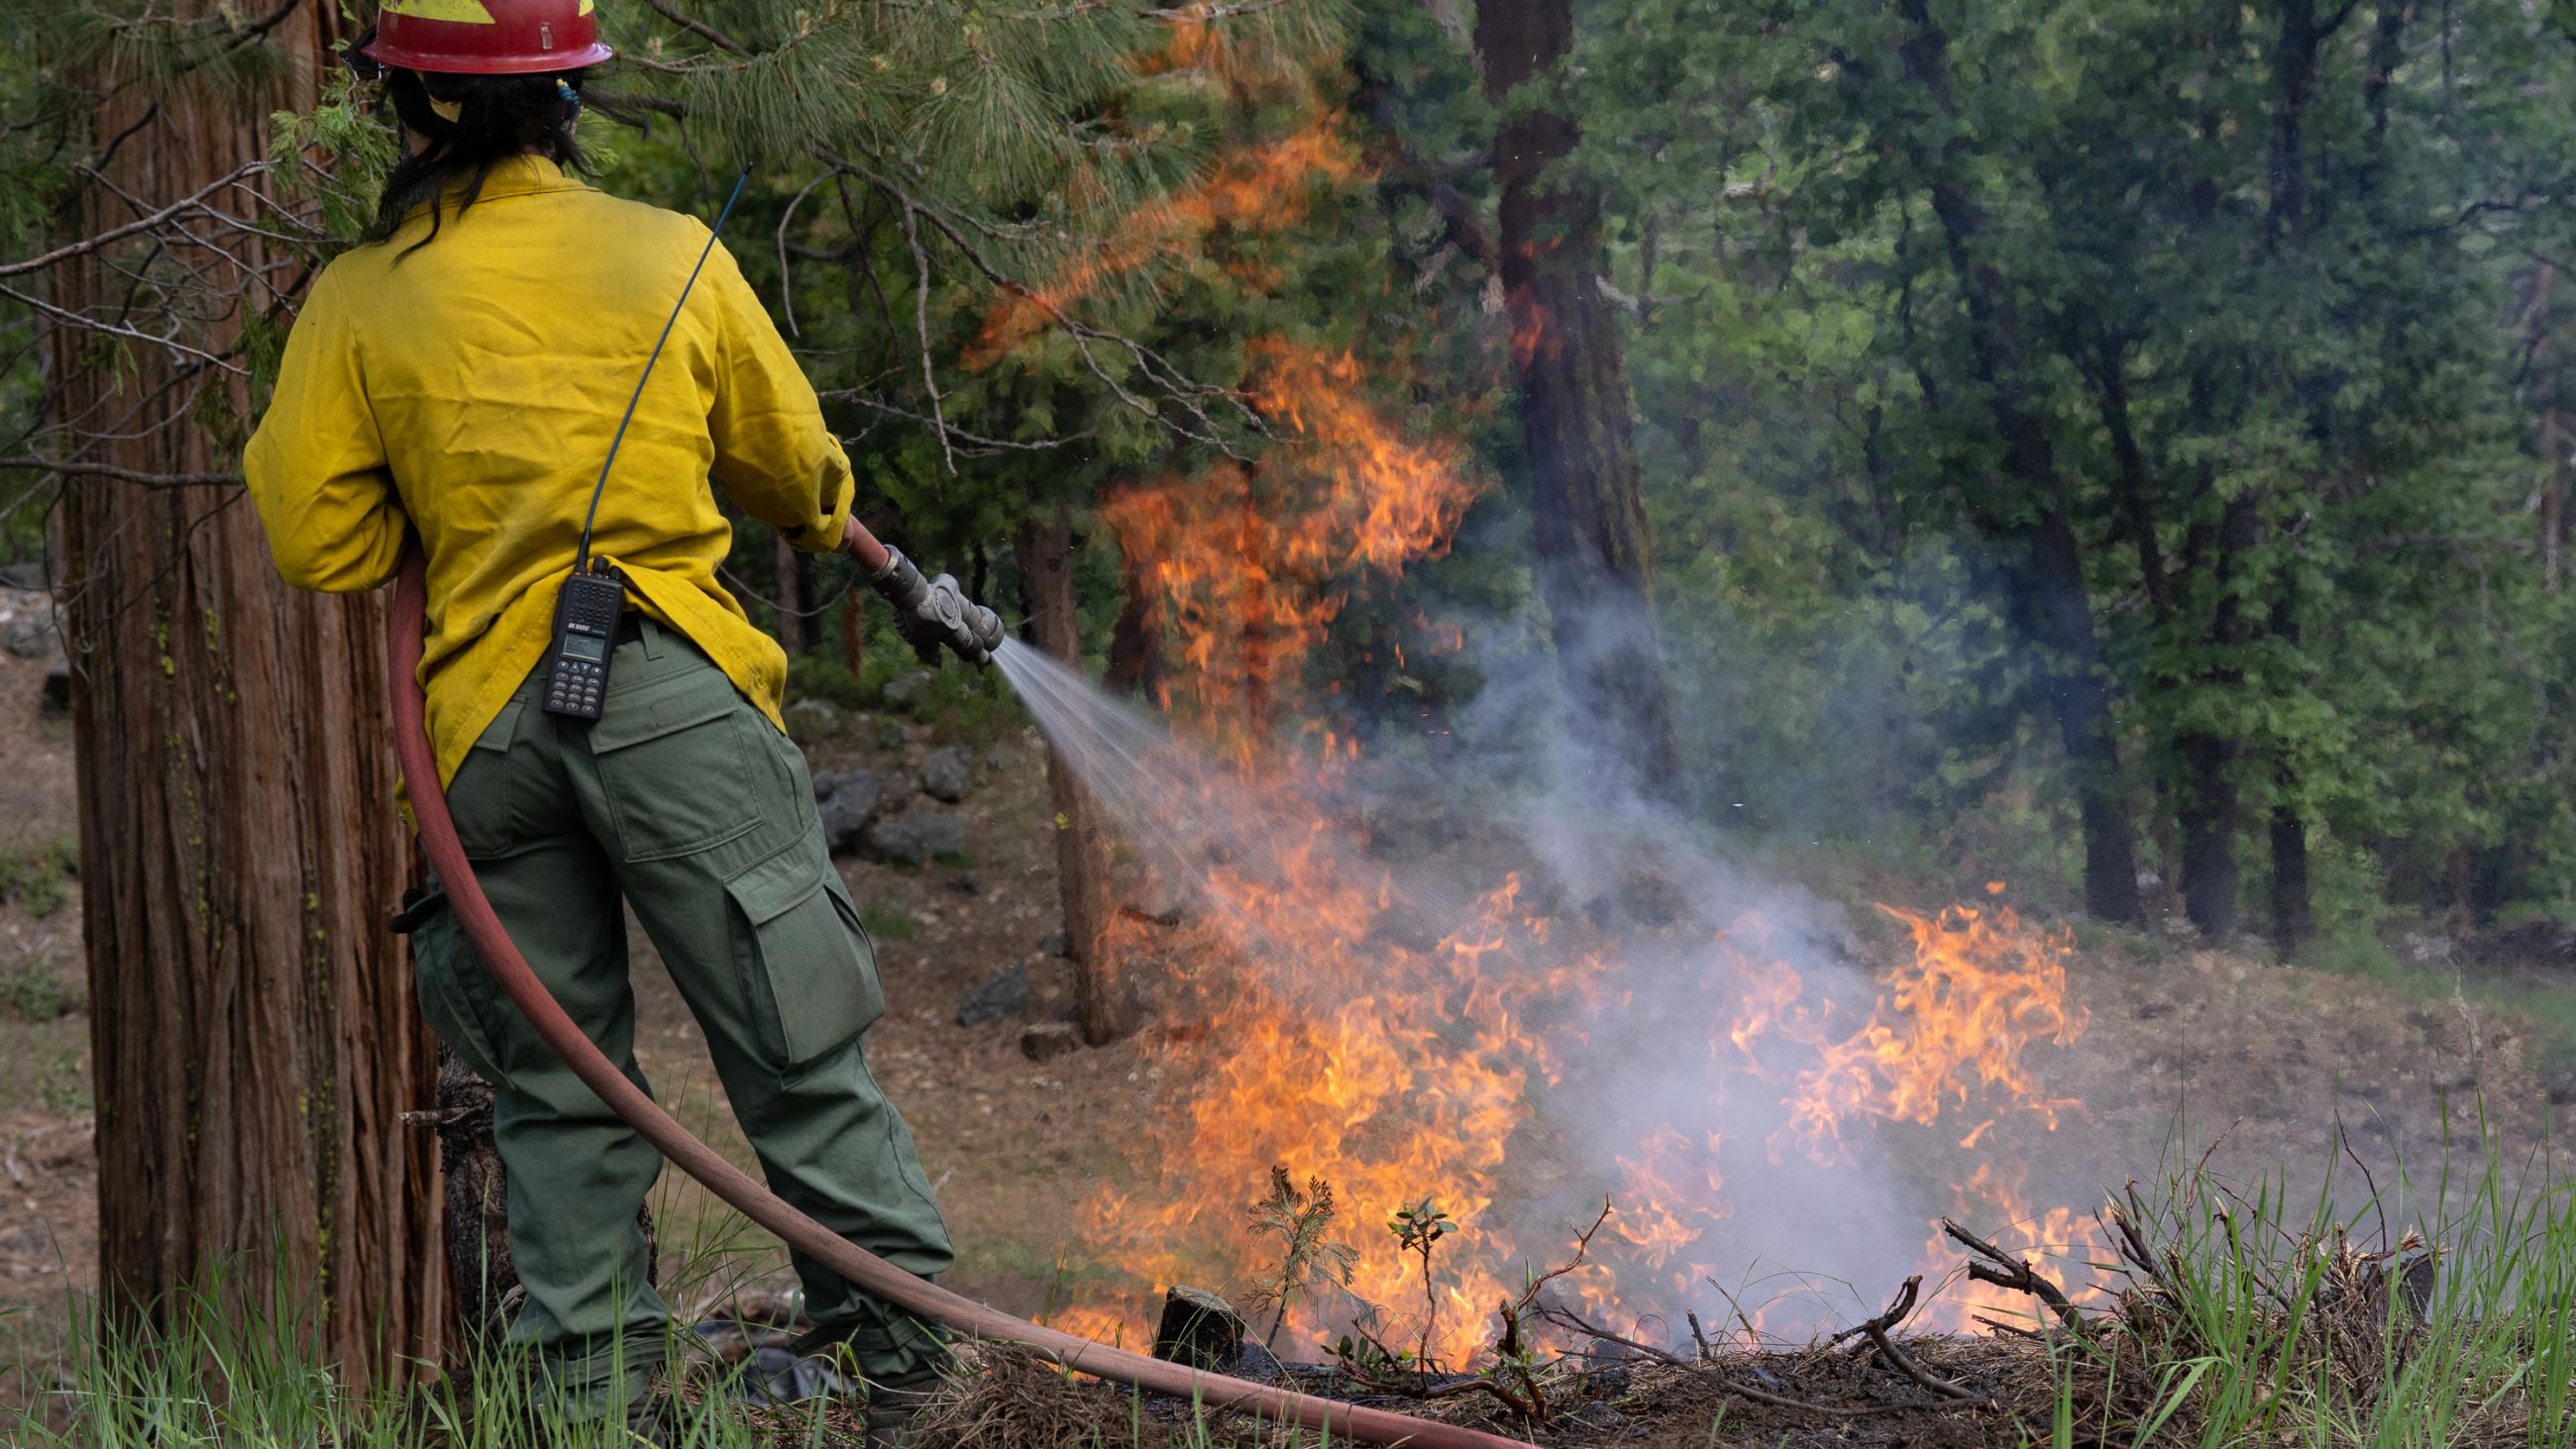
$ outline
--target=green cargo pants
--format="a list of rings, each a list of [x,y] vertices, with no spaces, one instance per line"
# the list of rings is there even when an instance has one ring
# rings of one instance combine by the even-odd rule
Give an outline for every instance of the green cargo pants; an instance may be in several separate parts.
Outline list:
[[[568,1014],[641,1087],[622,896],[634,909],[704,1034],[727,1096],[773,1190],[821,1223],[902,1268],[928,1277],[951,1264],[951,1244],[907,1127],[869,1074],[861,1034],[884,1010],[870,946],[822,835],[803,755],[684,637],[644,620],[640,639],[616,647],[602,718],[587,725],[544,713],[542,665],[481,736],[448,788],[453,817],[482,887],[525,958]],[[598,1405],[634,1389],[645,1366],[666,1353],[668,1309],[647,1281],[647,1247],[636,1220],[663,1160],[553,1056],[489,976],[441,900],[413,912],[421,1009],[439,1036],[497,1089],[494,1136],[508,1171],[509,1243],[526,1296],[508,1341],[535,1350],[558,1396]],[[811,1317],[876,1380],[939,1364],[946,1352],[930,1329],[800,1254],[795,1257]]]

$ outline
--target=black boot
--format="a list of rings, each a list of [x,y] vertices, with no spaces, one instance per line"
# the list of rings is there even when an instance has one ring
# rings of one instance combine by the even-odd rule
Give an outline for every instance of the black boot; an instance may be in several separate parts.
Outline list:
[[[920,1437],[915,1424],[920,1413],[934,1401],[946,1380],[936,1368],[920,1368],[890,1378],[865,1380],[866,1396],[863,1413],[868,1449],[918,1449],[928,1441]]]

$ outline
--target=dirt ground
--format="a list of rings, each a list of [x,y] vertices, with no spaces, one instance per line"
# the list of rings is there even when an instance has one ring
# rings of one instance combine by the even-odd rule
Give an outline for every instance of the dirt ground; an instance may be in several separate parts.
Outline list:
[[[1019,1050],[1023,1026],[1062,1011],[1066,967],[1045,949],[1060,923],[1041,748],[1029,732],[1017,730],[974,745],[974,784],[961,807],[972,864],[905,868],[848,858],[842,867],[875,932],[890,1012],[869,1038],[872,1068],[911,1122],[962,1253],[949,1285],[1019,1314],[1037,1313],[1079,1294],[1086,1265],[1069,1212],[1095,1185],[1130,1172],[1118,1141],[1156,1102],[1153,1035],[1036,1064]],[[2509,1019],[2351,979],[2148,942],[2087,952],[2073,966],[2073,994],[2093,1019],[2082,1048],[2050,1066],[2049,1087],[2087,1103],[2048,1141],[2019,1144],[2105,1189],[2152,1162],[2181,1100],[2206,1139],[2232,1123],[2218,1161],[2250,1177],[2280,1164],[2321,1164],[2331,1156],[2338,1117],[2358,1144],[2439,1149],[2441,1095],[2466,1108],[2477,1093],[2507,1140],[2535,1144],[2576,1124],[2536,1070],[2534,1037]],[[95,1279],[85,1014],[30,1021],[0,1003],[0,1361],[60,1333],[67,1296]],[[0,845],[54,839],[75,828],[68,728],[36,709],[43,664],[0,655]],[[662,1099],[747,1166],[750,1159],[722,1106],[693,1024],[639,933],[640,1056]],[[761,1240],[733,1233],[694,1186],[667,1176],[655,1202],[674,1299],[689,1305],[730,1280],[777,1276],[781,1258]],[[943,741],[935,726],[882,713],[852,718],[812,750],[816,769],[876,768],[892,802],[914,793],[921,759]],[[44,919],[0,903],[0,971],[52,971],[76,994],[80,971],[77,899]],[[1026,962],[1037,989],[1027,1013],[973,1029],[953,1024],[961,1000],[979,983]]]

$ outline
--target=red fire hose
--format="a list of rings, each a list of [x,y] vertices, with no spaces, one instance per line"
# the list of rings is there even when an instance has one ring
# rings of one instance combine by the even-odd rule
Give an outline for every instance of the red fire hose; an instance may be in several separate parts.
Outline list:
[[[1372,1443],[1435,1449],[1532,1449],[1521,1441],[1199,1371],[1019,1320],[898,1269],[812,1220],[699,1141],[613,1066],[548,993],[516,948],[485,897],[461,846],[445,799],[425,723],[425,694],[416,677],[424,646],[425,563],[415,550],[397,584],[391,634],[393,704],[400,761],[424,848],[469,939],[498,983],[547,1044],[599,1098],[673,1163],[748,1217],[858,1286],[929,1320],[969,1334],[1034,1347],[1069,1369],[1161,1394]]]

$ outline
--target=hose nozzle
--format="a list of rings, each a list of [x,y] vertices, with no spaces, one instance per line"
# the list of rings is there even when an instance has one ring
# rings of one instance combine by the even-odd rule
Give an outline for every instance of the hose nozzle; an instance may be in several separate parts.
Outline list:
[[[869,578],[870,585],[896,608],[899,628],[925,663],[935,663],[942,646],[971,663],[985,666],[1003,639],[1003,626],[996,613],[968,599],[953,576],[943,573],[928,581],[901,551],[888,545],[886,565]]]

